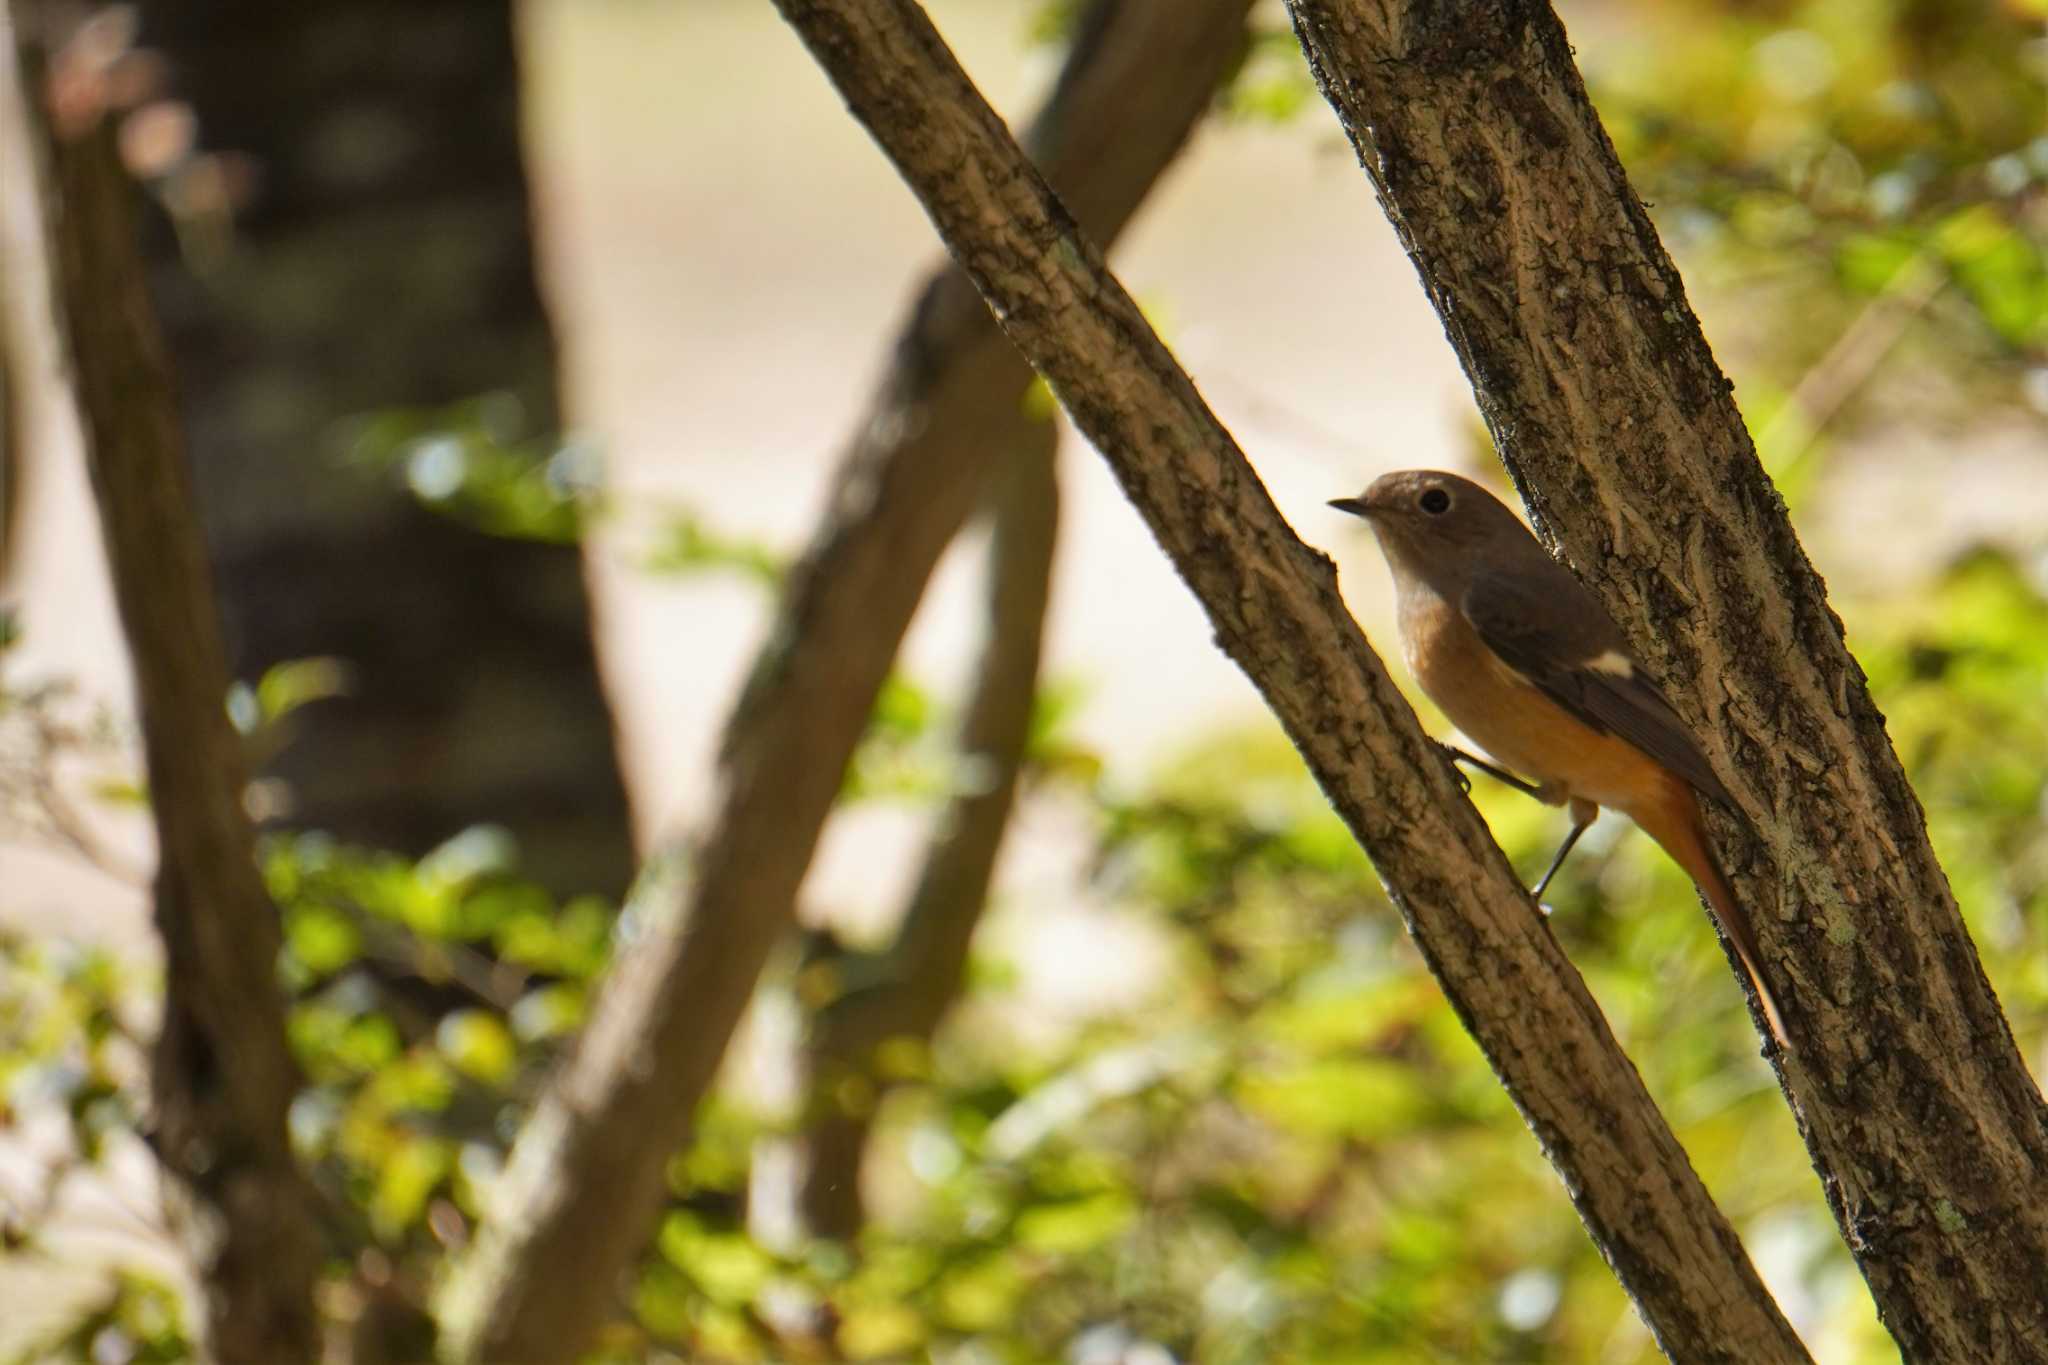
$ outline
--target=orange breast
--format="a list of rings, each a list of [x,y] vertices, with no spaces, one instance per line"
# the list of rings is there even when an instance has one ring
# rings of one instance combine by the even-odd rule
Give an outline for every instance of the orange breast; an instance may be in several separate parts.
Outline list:
[[[1556,786],[1559,798],[1575,796],[1626,812],[1662,803],[1673,780],[1659,765],[1626,742],[1583,724],[1514,672],[1489,651],[1462,614],[1429,593],[1413,593],[1401,604],[1400,625],[1406,661],[1419,686],[1463,733],[1505,767],[1539,783]]]

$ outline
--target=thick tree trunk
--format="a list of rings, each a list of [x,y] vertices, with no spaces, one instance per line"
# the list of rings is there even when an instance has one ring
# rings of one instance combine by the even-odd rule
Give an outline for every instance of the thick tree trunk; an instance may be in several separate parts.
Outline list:
[[[288,823],[417,854],[474,822],[502,824],[519,839],[528,873],[557,891],[623,892],[634,866],[628,811],[595,662],[578,548],[494,537],[422,508],[392,475],[346,466],[337,453],[340,420],[396,408],[438,408],[489,393],[510,395],[527,430],[549,436],[558,424],[553,345],[535,279],[518,113],[518,80],[511,0],[300,0],[148,0],[141,39],[168,58],[173,92],[195,108],[202,147],[252,171],[252,197],[227,220],[222,203],[188,192],[178,235],[156,234],[152,282],[179,370],[234,672],[245,679],[284,659],[335,655],[349,668],[349,694],[301,710],[267,772],[290,785]]]
[[[1249,466],[1075,224],[1027,164],[916,5],[906,0],[778,0],[778,5],[902,173],[1014,342],[1033,361],[1104,456],[1209,614],[1221,645],[1259,686],[1334,804],[1385,874],[1424,954],[1559,1169],[1586,1224],[1668,1353],[1677,1361],[1803,1361],[1806,1357],[1533,905],[1343,607],[1329,562],[1293,537]]]
[[[318,1198],[293,1161],[285,1117],[301,1080],[287,1047],[277,969],[281,927],[255,867],[251,832],[241,805],[245,784],[239,742],[224,710],[227,676],[168,369],[145,288],[137,247],[132,187],[119,163],[109,122],[74,103],[65,124],[48,138],[57,317],[75,370],[88,458],[120,615],[131,652],[160,859],[155,881],[155,922],[166,957],[163,1017],[152,1060],[152,1143],[168,1174],[172,1220],[185,1242],[205,1307],[205,1338],[213,1359],[257,1365],[317,1359],[320,1340],[311,1291],[323,1255]]]
[[[788,587],[777,624],[724,736],[717,812],[704,836],[684,904],[654,923],[613,975],[579,1048],[521,1137],[472,1256],[450,1284],[443,1317],[461,1358],[505,1362],[571,1358],[615,1305],[618,1275],[642,1245],[660,1206],[666,1159],[685,1141],[769,951],[792,924],[794,899],[852,753],[930,573],[1015,434],[1007,415],[1024,401],[1031,373],[999,334],[966,278],[949,270],[925,288],[868,420],[842,464],[828,514]],[[1082,219],[1113,239],[1178,150],[1242,49],[1248,0],[1098,0],[1084,19],[1058,86],[1029,134],[1035,151]]]
[[[1502,453],[1541,527],[1602,594],[1702,734],[1751,826],[1718,820],[1721,850],[1750,913],[1792,1040],[1780,1076],[1844,1234],[1904,1355],[1922,1361],[2048,1361],[2048,1119],[1928,842],[1923,816],[1816,576],[1765,473],[1670,262],[1588,101],[1564,32],[1545,0],[1501,0],[1449,8],[1416,0],[1289,0],[1311,61],[1444,321]]]
[[[990,484],[992,531],[986,573],[986,634],[956,746],[963,787],[941,814],[896,938],[886,950],[833,963],[841,979],[856,983],[816,1015],[807,1052],[816,1116],[807,1133],[808,1163],[800,1197],[806,1225],[813,1234],[850,1240],[865,1222],[859,1178],[875,1107],[888,1081],[875,1064],[882,1045],[907,1040],[928,1046],[960,990],[1011,813],[1031,728],[1057,532],[1059,507],[1053,422],[1018,405],[1010,418],[1017,426],[1009,468]]]

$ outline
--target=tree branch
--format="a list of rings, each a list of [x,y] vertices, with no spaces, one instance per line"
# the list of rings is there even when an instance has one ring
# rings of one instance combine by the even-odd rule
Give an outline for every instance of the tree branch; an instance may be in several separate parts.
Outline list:
[[[131,652],[160,859],[155,882],[155,920],[166,954],[164,1016],[153,1054],[153,1148],[174,1179],[172,1210],[205,1298],[208,1349],[215,1360],[256,1364],[317,1359],[320,1339],[311,1290],[322,1256],[317,1195],[293,1163],[285,1114],[301,1080],[287,1047],[277,969],[281,926],[255,866],[250,828],[240,803],[245,783],[239,744],[226,715],[227,677],[168,368],[147,299],[136,244],[133,188],[119,162],[110,118],[74,83],[44,144],[51,175],[48,203],[55,258],[56,315],[67,337],[117,603]],[[39,103],[40,86],[25,78],[31,107]]]
[[[777,0],[779,7],[905,178],[1018,347],[1031,359],[1105,458],[1210,616],[1220,643],[1260,688],[1338,811],[1385,875],[1422,951],[1557,1167],[1589,1229],[1670,1356],[1683,1361],[1804,1361],[1806,1357],[1548,929],[1341,603],[1330,562],[1295,539],[1234,443],[970,83],[918,7],[907,0]]]
[[[19,540],[20,510],[24,501],[23,473],[26,465],[22,447],[28,431],[24,387],[16,373],[21,367],[22,348],[16,345],[18,330],[13,324],[16,310],[10,305],[11,280],[0,273],[0,586],[7,583]],[[6,629],[4,619],[0,619],[0,632]]]
[[[471,1256],[450,1280],[442,1310],[452,1356],[506,1362],[571,1359],[615,1306],[618,1276],[642,1246],[661,1204],[667,1157],[684,1143],[769,951],[792,923],[795,894],[876,696],[934,564],[974,505],[1030,383],[1030,371],[1003,340],[965,277],[945,271],[924,289],[880,393],[838,475],[826,518],[789,585],[777,622],[724,737],[716,813],[698,848],[684,904],[659,917],[616,967],[578,1049],[520,1137]],[[1180,147],[1242,48],[1248,0],[1096,0],[1051,99],[1029,134],[1035,151],[1078,213],[1112,239]]]
[[[864,1222],[859,1177],[873,1110],[886,1079],[876,1073],[875,1052],[886,1043],[906,1039],[928,1045],[961,988],[973,936],[984,910],[1030,736],[1058,524],[1055,425],[1019,406],[1011,419],[1018,427],[1015,453],[991,487],[992,535],[987,568],[987,632],[957,744],[962,786],[941,815],[896,939],[886,951],[841,961],[838,975],[853,984],[816,1014],[808,1052],[811,1087],[820,1109],[808,1133],[809,1160],[801,1196],[806,1224],[817,1235],[849,1240]]]
[[[1721,852],[1747,905],[1794,1045],[1780,1076],[1845,1237],[1901,1350],[1909,1360],[2048,1360],[2048,1202],[2039,1197],[2048,1163],[2048,1119],[1928,842],[1923,816],[1815,574],[1766,475],[1671,264],[1587,98],[1562,28],[1544,0],[1498,0],[1449,8],[1416,0],[1289,0],[1311,63],[1439,311],[1505,459],[1537,522],[1601,593],[1703,735],[1753,828],[1718,818]]]
[[[36,343],[44,325],[40,313],[52,293],[43,275],[47,267],[11,237],[0,239],[0,587],[6,587],[19,566],[22,515],[28,490],[29,460],[25,446],[33,428],[29,389],[41,383],[44,359]],[[12,163],[33,164],[31,121],[18,86],[17,40],[10,5],[0,5],[0,99],[7,107],[0,114],[0,156]],[[8,190],[9,201],[0,203],[0,212],[13,212],[13,194],[37,195],[36,186]],[[0,631],[5,631],[7,606],[0,604]]]
[[[1775,459],[1788,460],[1804,454],[1815,444],[1845,406],[1874,375],[1909,328],[1949,283],[1948,273],[1929,251],[1912,255],[1840,333],[1824,355],[1802,375],[1772,418],[1755,437],[1755,446]]]

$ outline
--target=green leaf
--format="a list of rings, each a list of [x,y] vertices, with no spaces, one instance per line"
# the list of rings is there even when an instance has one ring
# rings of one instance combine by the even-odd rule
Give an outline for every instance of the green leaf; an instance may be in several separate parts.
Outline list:
[[[657,1243],[662,1255],[715,1303],[738,1306],[754,1299],[775,1271],[775,1262],[741,1233],[708,1230],[689,1213],[675,1212],[664,1218]]]
[[[640,560],[640,567],[648,572],[677,575],[716,571],[733,571],[770,589],[778,588],[788,573],[790,559],[762,542],[722,532],[692,510],[680,509],[667,512],[653,549]]]
[[[413,1138],[399,1144],[381,1165],[367,1210],[378,1236],[390,1242],[402,1238],[407,1228],[419,1221],[428,1199],[449,1174],[452,1154],[447,1143],[427,1138]]]
[[[1904,267],[1921,253],[1924,243],[1916,236],[1904,233],[1854,233],[1845,238],[1837,248],[1835,258],[1837,275],[1845,287],[1860,294],[1875,295],[1882,293]]]
[[[871,733],[900,742],[923,737],[931,723],[934,707],[928,692],[912,680],[900,674],[891,673],[878,692],[870,723]]]
[[[1084,1198],[1027,1208],[1018,1215],[1012,1232],[1018,1245],[1051,1254],[1070,1255],[1092,1249],[1118,1235],[1135,1218],[1136,1208],[1128,1195],[1117,1191],[1105,1191]]]
[[[875,1302],[859,1304],[844,1310],[836,1339],[848,1358],[855,1360],[905,1359],[928,1339],[928,1329],[921,1315],[904,1303]]]
[[[945,1322],[957,1330],[972,1332],[997,1330],[1013,1320],[1024,1286],[1023,1277],[1014,1257],[1004,1252],[977,1257],[950,1268],[942,1275],[937,1290],[938,1309]]]
[[[1367,1058],[1339,1058],[1312,1061],[1241,1076],[1235,1086],[1236,1098],[1249,1109],[1288,1128],[1309,1133],[1368,1138],[1399,1131],[1414,1124],[1428,1108],[1414,1071],[1393,1062]]]
[[[348,681],[347,668],[338,658],[312,657],[279,663],[264,671],[253,692],[262,723],[274,724],[304,705],[345,694]]]
[[[455,1012],[444,1017],[436,1032],[436,1046],[456,1070],[486,1084],[500,1085],[511,1077],[518,1065],[518,1048],[511,1033],[496,1015],[473,1009]]]
[[[286,949],[314,978],[327,976],[359,959],[362,953],[361,932],[354,920],[331,906],[314,904],[294,907],[286,913]]]
[[[581,1026],[586,1010],[585,992],[581,987],[567,983],[557,983],[531,990],[516,1003],[509,1017],[513,1032],[523,1042],[528,1044],[570,1036]]]

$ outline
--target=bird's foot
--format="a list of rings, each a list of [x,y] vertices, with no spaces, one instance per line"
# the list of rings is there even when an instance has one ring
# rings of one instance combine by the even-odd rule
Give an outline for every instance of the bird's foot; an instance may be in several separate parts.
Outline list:
[[[1472,786],[1471,779],[1460,766],[1461,751],[1441,741],[1431,741],[1445,762],[1453,779],[1458,785],[1463,793],[1469,796]]]
[[[1559,804],[1562,798],[1555,798],[1547,786],[1540,787],[1521,778],[1486,760],[1442,741],[1433,741],[1457,771],[1459,765],[1468,765],[1525,794],[1550,804]],[[1460,771],[1458,775],[1464,790],[1470,791],[1470,779]]]

